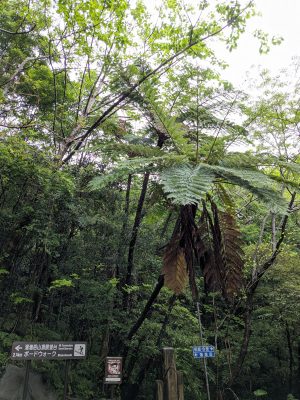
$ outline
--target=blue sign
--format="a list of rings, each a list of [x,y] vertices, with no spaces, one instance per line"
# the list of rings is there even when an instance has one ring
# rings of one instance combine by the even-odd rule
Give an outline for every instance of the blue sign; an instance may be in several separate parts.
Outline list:
[[[215,350],[214,346],[210,346],[194,346],[193,349],[193,357],[196,358],[211,358],[215,357]]]

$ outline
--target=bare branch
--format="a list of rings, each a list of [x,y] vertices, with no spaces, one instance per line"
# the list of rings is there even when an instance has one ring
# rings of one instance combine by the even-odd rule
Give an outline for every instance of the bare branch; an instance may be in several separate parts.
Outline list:
[[[0,32],[1,32],[12,35],[20,35],[27,34],[31,32],[35,29],[36,25],[35,23],[29,30],[25,31],[21,31],[19,32],[18,30],[14,32],[1,28],[0,27]]]
[[[288,211],[286,215],[284,217],[282,222],[280,236],[274,248],[275,249],[272,254],[267,261],[265,261],[261,267],[257,269],[255,276],[253,276],[247,288],[249,291],[253,293],[256,289],[258,285],[260,280],[271,266],[273,265],[280,251],[281,245],[283,241],[284,241],[289,214],[293,209],[293,205],[296,197],[296,192],[294,192],[291,197],[291,199],[288,207]]]

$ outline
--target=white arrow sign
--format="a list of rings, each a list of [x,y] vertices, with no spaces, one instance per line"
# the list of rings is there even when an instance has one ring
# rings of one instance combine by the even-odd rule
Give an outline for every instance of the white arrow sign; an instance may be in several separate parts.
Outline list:
[[[23,348],[19,345],[14,348],[18,351],[19,351]]]

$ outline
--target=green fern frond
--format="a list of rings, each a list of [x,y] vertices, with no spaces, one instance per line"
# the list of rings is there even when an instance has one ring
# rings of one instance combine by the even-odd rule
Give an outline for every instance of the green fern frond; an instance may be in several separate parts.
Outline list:
[[[157,147],[152,147],[148,145],[147,146],[140,144],[113,143],[111,143],[102,147],[101,151],[107,155],[116,154],[128,155],[130,157],[157,157],[167,155],[167,154]]]
[[[211,188],[213,183],[220,183],[220,179],[225,183],[237,185],[249,191],[270,206],[274,208],[279,212],[286,212],[287,205],[279,190],[276,182],[261,172],[248,169],[243,169],[227,168],[219,166],[204,164],[199,164],[194,167],[188,164],[184,164],[164,171],[161,176],[163,188],[168,197],[173,200],[174,204],[186,205],[187,204],[198,204],[205,195]]]
[[[287,162],[279,161],[278,164],[280,167],[284,167],[287,170],[293,172],[297,174],[300,174],[300,164],[293,162]]]
[[[175,155],[170,154],[166,154],[158,157],[140,158],[135,158],[127,160],[122,161],[115,165],[110,172],[95,177],[89,182],[88,186],[88,190],[92,191],[101,189],[106,186],[113,183],[117,182],[121,182],[128,178],[129,174],[143,173],[147,171],[155,172],[165,168],[168,168],[175,164],[185,161],[185,156]]]
[[[211,188],[214,178],[214,174],[210,171],[200,166],[194,167],[185,163],[185,165],[178,166],[165,170],[161,175],[161,181],[165,192],[168,198],[172,199],[173,203],[179,205],[198,204],[201,200]]]
[[[143,86],[143,99],[147,107],[147,113],[152,121],[153,125],[157,130],[162,132],[170,138],[176,151],[180,154],[192,155],[194,151],[193,145],[190,143],[188,138],[183,124],[177,121],[176,117],[172,116],[165,108],[163,104],[158,100],[159,97],[157,92],[149,80]]]
[[[262,172],[249,169],[225,168],[225,167],[209,165],[202,165],[206,168],[214,173],[216,178],[224,180],[227,183],[237,185],[251,192],[268,205],[274,208],[279,212],[285,213],[287,209],[287,205],[280,192],[276,182]]]
[[[300,191],[300,177],[299,175],[298,179],[290,179],[283,177],[280,175],[273,174],[269,174],[270,178],[279,183],[281,183],[288,187],[297,191]]]

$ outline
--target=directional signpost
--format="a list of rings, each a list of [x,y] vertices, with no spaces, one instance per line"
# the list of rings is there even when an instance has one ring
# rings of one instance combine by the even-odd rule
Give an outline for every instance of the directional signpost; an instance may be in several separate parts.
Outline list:
[[[211,358],[215,357],[215,350],[214,346],[210,346],[194,346],[193,349],[193,357],[196,358]]]
[[[55,341],[52,342],[14,342],[12,346],[11,355],[11,359],[20,361],[22,360],[26,361],[26,368],[22,400],[26,400],[27,398],[29,375],[30,361],[33,360],[37,361],[48,360],[66,360],[65,371],[65,378],[64,399],[67,399],[68,375],[68,364],[70,360],[86,358],[87,352],[87,342],[77,342]]]
[[[14,342],[12,346],[11,357],[14,360],[53,360],[76,359],[82,359],[86,357],[86,342],[62,342],[56,341],[54,342]]]
[[[207,392],[207,396],[208,400],[210,400],[210,395],[209,382],[207,368],[206,359],[209,358],[215,357],[215,350],[213,346],[207,345],[209,346],[204,346],[201,317],[200,307],[200,303],[198,302],[196,303],[197,307],[197,310],[199,326],[199,330],[201,342],[201,346],[194,346],[193,349],[193,354],[194,358],[202,358],[203,360],[205,375],[206,386]]]
[[[207,390],[208,400],[210,400],[210,395],[208,377],[207,371],[206,360],[208,358],[214,358],[215,356],[215,350],[214,346],[208,345],[204,345],[200,346],[194,346],[192,350],[193,350],[193,357],[197,359],[203,359],[204,365],[205,375]],[[202,330],[201,330],[201,332],[201,339],[203,343]],[[201,326],[200,324],[200,330]]]

